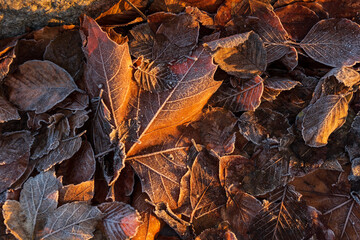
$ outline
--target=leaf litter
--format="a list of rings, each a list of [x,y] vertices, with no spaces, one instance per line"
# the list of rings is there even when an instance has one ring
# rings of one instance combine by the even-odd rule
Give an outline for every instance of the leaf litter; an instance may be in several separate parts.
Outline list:
[[[1,238],[14,239],[227,239],[358,239],[360,235],[360,152],[359,123],[360,47],[359,4],[346,3],[342,0],[309,2],[305,1],[264,0],[184,1],[161,0],[149,1],[125,0],[117,3],[95,20],[83,14],[80,26],[46,27],[15,38],[0,40],[0,173]],[[345,12],[339,12],[339,5],[344,6]]]

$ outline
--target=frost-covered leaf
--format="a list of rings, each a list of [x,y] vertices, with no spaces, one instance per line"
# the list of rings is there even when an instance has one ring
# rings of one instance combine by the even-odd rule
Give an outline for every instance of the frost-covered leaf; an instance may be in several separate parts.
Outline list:
[[[132,40],[131,41],[129,46],[131,55],[132,55],[136,58],[142,57],[146,60],[151,60],[152,58],[152,49],[154,42],[154,34],[151,29],[148,23],[144,23],[146,24],[141,24],[134,27],[130,32],[134,39]]]
[[[25,171],[28,165],[30,154],[30,148],[34,140],[29,131],[21,131],[17,132],[7,133],[0,136],[0,177],[1,175],[0,184],[0,192],[2,192],[8,188],[20,178]]]
[[[64,186],[60,189],[59,196],[59,203],[60,205],[76,201],[81,201],[90,203],[94,195],[94,180],[89,180],[91,181],[85,181],[76,185],[72,184]]]
[[[311,232],[311,218],[308,213],[305,201],[301,200],[301,195],[294,190],[293,186],[287,186],[279,190],[272,194],[268,201],[263,202],[263,208],[259,214],[252,221],[249,231],[253,239],[287,239],[300,240],[305,238]]]
[[[25,182],[20,195],[20,202],[10,200],[6,201],[3,208],[4,222],[11,233],[21,239],[34,239],[38,232],[44,225],[46,219],[50,213],[56,209],[59,194],[58,190],[61,184],[53,172],[43,172],[35,177],[31,177]]]
[[[234,112],[245,111],[253,111],[260,105],[261,101],[261,97],[263,93],[264,89],[264,82],[262,78],[257,76],[249,80],[242,80],[234,87],[229,84],[224,84],[220,87],[218,91],[211,100],[214,105],[223,107],[228,109]]]
[[[102,222],[102,226],[109,240],[125,240],[131,238],[136,235],[138,227],[141,225],[140,216],[134,208],[127,204],[120,202],[113,202],[109,203],[101,203],[98,207],[103,214]]]
[[[143,154],[127,158],[130,163],[140,178],[142,185],[142,190],[148,194],[153,203],[164,202],[168,203],[171,209],[176,208],[180,189],[180,181],[182,177],[187,171],[186,164],[188,149],[187,147],[175,147],[166,149],[158,151],[153,151],[148,154]]]
[[[301,42],[300,45],[309,56],[315,60],[326,65],[334,67],[351,66],[360,61],[360,45],[359,41],[360,35],[360,27],[358,24],[347,19],[327,19],[319,22],[315,25],[312,28]]]
[[[216,63],[225,71],[229,74],[233,75],[240,78],[250,78],[255,76],[260,75],[265,71],[267,63],[266,62],[266,51],[262,41],[258,35],[252,31],[250,32],[233,35],[229,37],[223,38],[210,42],[204,44],[205,48],[209,49]]]
[[[274,90],[281,90],[281,91],[285,90],[289,90],[295,87],[296,86],[301,84],[300,82],[292,80],[287,77],[281,77],[275,76],[273,77],[267,78],[264,82],[264,86],[267,88]]]
[[[9,101],[19,107],[19,109],[26,111],[35,111],[35,113],[42,113],[47,111],[67,97],[71,93],[78,89],[73,79],[69,73],[57,65],[49,61],[30,60],[24,63],[25,64],[20,65],[18,71],[11,74],[5,79],[5,85],[7,86],[9,93]]]
[[[12,120],[19,120],[20,118],[19,114],[17,109],[8,102],[4,97],[0,95],[0,123],[3,123]]]
[[[345,123],[346,117],[348,113],[348,102],[345,96],[341,95],[330,95],[322,97],[313,104],[309,106],[305,114],[302,125],[302,134],[305,141],[307,145],[314,147],[318,147],[326,145],[329,137],[331,133],[340,127]]]
[[[212,57],[201,47],[195,51],[191,57],[180,63],[174,64],[172,67],[173,72],[178,76],[178,81],[173,89],[159,93],[141,92],[140,96],[139,111],[139,120],[141,125],[139,133],[139,142],[134,144],[128,151],[126,155],[131,156],[148,146],[160,144],[164,142],[164,138],[172,132],[176,131],[176,127],[190,121],[192,118],[201,113],[201,110],[213,93],[217,90],[221,83],[213,80],[213,78],[216,68],[212,61]]]
[[[40,238],[42,240],[55,240],[60,239],[69,240],[73,239],[86,240],[93,237],[92,231],[93,232],[98,221],[101,217],[101,212],[97,207],[91,206],[81,202],[74,202],[72,203],[68,203],[56,209],[47,219],[46,224]]]

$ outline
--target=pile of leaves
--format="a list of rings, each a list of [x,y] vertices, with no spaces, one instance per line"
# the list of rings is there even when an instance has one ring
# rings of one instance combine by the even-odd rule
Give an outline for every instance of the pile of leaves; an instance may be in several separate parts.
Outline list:
[[[0,230],[1,239],[167,239],[359,239],[360,235],[360,86],[360,32],[359,3],[355,1],[304,1],[228,0],[184,1],[157,0],[153,1],[121,1],[95,20],[84,15],[79,26],[46,27],[18,37],[0,40],[0,200],[2,211]]]

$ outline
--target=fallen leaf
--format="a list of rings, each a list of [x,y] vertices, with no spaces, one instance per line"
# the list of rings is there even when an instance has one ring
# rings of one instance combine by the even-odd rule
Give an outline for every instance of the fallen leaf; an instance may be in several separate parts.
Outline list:
[[[19,71],[9,75],[5,80],[5,84],[8,88],[10,101],[24,111],[35,111],[35,113],[42,113],[49,110],[58,103],[65,99],[69,94],[78,89],[74,81],[68,72],[67,72],[62,68],[55,64],[49,61],[30,60],[19,66]]]
[[[255,77],[249,80],[236,80],[240,81],[234,88],[229,84],[223,84],[218,91],[210,101],[212,103],[216,105],[216,106],[220,106],[228,109],[234,112],[245,111],[253,111],[260,105],[261,101],[261,97],[263,93],[264,89],[264,83],[263,79],[259,76],[255,76]]]
[[[19,120],[20,118],[19,114],[16,108],[9,103],[4,97],[0,95],[0,123],[3,123],[12,120]]]
[[[249,32],[235,35],[225,38],[223,38],[210,42],[204,44],[205,48],[210,50],[213,57],[216,63],[219,64],[220,68],[227,72],[227,73],[240,78],[251,78],[257,75],[261,75],[265,70],[267,65],[266,60],[266,51],[264,47],[263,43],[259,36],[255,32]]]
[[[301,195],[295,191],[294,187],[290,186],[287,186],[279,190],[272,194],[270,198],[270,202],[266,201],[263,203],[263,207],[260,213],[252,221],[249,231],[253,239],[305,239],[311,230],[311,218],[308,213],[305,201],[301,199]]]
[[[360,35],[360,28],[358,24],[347,19],[326,19],[328,20],[323,20],[314,25],[309,32],[301,42],[300,45],[309,56],[315,60],[326,65],[334,67],[351,66],[360,61],[360,46],[358,42],[358,39]]]
[[[2,134],[0,140],[0,173],[1,177],[0,186],[0,192],[2,192],[8,188],[18,180],[26,170],[29,162],[30,154],[30,148],[34,140],[34,138],[29,131],[21,131],[17,132]]]
[[[136,235],[138,227],[141,225],[140,217],[138,213],[134,208],[127,204],[120,202],[114,202],[110,203],[103,203],[98,206],[100,210],[104,215],[102,219],[102,227],[103,227],[107,237],[111,240],[119,240],[117,239],[123,240],[131,238]]]
[[[94,180],[89,180],[91,181],[85,181],[76,185],[72,184],[63,186],[60,190],[59,193],[59,204],[62,205],[66,203],[74,202],[75,201],[79,201],[86,202],[90,204],[92,199],[94,195]]]
[[[89,142],[84,140],[78,152],[74,154],[71,158],[63,162],[57,172],[57,175],[63,175],[63,182],[65,185],[70,184],[79,184],[85,181],[89,180],[94,176],[95,172],[95,168],[96,164],[93,150]]]
[[[97,207],[94,207],[81,202],[72,202],[61,206],[55,210],[48,218],[40,239],[49,239],[53,240],[58,239],[74,239],[85,240],[93,237],[92,231],[93,232],[98,221],[101,217],[101,213]]]
[[[9,50],[5,53],[1,54],[1,51],[0,54],[0,83],[8,73],[11,65],[15,57],[16,57],[15,52],[15,48],[11,49],[13,50]]]
[[[10,232],[19,239],[34,239],[36,236],[38,231],[44,226],[46,219],[50,212],[56,209],[58,197],[58,190],[61,184],[53,172],[44,172],[34,177],[32,177],[27,180],[24,185],[20,195],[20,202],[12,200],[6,201],[3,207],[4,222]]]
[[[233,232],[229,230],[215,229],[206,229],[206,230],[196,237],[195,240],[216,240],[220,239],[229,240],[237,240],[236,236]]]
[[[130,156],[134,155],[138,152],[151,144],[152,146],[164,142],[159,136],[166,136],[178,126],[190,121],[194,117],[199,114],[201,110],[211,96],[217,89],[221,83],[213,80],[216,67],[212,62],[212,58],[203,48],[199,48],[194,52],[192,56],[181,63],[172,66],[173,72],[178,75],[179,80],[176,85],[172,90],[168,90],[161,93],[153,94],[149,92],[143,92],[140,94],[139,113],[139,120],[141,125],[139,133],[139,140],[142,144],[136,143],[128,150],[127,155]]]
[[[348,102],[345,96],[340,95],[330,95],[322,97],[313,104],[309,106],[308,110],[306,111],[302,125],[302,135],[307,145],[314,147],[320,147],[326,145],[329,137],[331,133],[343,125],[345,122],[348,111]]]
[[[268,78],[264,81],[264,86],[267,88],[274,90],[282,90],[280,91],[286,90],[290,90],[297,86],[301,84],[300,82],[292,80],[287,77],[281,77],[276,76]]]

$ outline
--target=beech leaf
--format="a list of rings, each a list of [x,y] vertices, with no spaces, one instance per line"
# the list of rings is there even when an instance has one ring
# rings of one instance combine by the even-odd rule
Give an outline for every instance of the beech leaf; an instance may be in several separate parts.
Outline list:
[[[127,204],[120,202],[113,202],[109,203],[101,203],[98,207],[103,214],[102,222],[102,226],[109,240],[125,240],[131,238],[136,235],[138,227],[141,225],[140,216],[134,208]]]
[[[59,194],[59,203],[60,205],[76,201],[88,202],[90,204],[91,201],[94,195],[94,180],[89,180],[91,181],[85,181],[76,185],[72,184],[64,186],[60,189]]]
[[[70,240],[73,239],[85,240],[89,239],[93,236],[92,232],[93,232],[98,221],[101,217],[101,213],[99,209],[81,202],[74,202],[72,203],[68,203],[56,209],[48,218],[41,237],[42,240],[48,239],[49,240],[66,239]]]
[[[222,85],[219,90],[214,96],[210,102],[216,105],[216,106],[220,106],[228,109],[234,112],[245,111],[253,111],[260,105],[261,101],[261,97],[263,93],[264,89],[264,85],[263,80],[259,75],[249,80],[241,80],[241,83],[237,84],[237,86],[233,87],[228,84]]]
[[[312,27],[312,28],[301,42],[300,45],[309,56],[315,60],[326,65],[334,67],[351,66],[360,61],[360,45],[359,41],[360,35],[360,27],[358,24],[347,19],[325,19],[327,20],[322,20]]]
[[[142,92],[140,96],[139,113],[139,120],[141,125],[139,135],[139,140],[142,144],[136,143],[128,150],[127,155],[131,156],[143,149],[150,143],[154,145],[164,142],[159,136],[165,136],[169,134],[170,130],[189,121],[197,115],[201,113],[201,110],[213,93],[217,90],[221,83],[213,80],[216,67],[212,62],[212,57],[201,47],[195,51],[191,57],[182,62],[172,66],[173,71],[178,77],[178,82],[172,90],[168,90],[161,93],[153,94],[149,92]]]
[[[205,43],[204,46],[210,50],[213,57],[216,63],[219,64],[220,68],[230,74],[240,78],[250,78],[257,75],[261,75],[265,71],[267,63],[266,62],[266,51],[262,42],[262,41],[258,35],[252,31],[249,32],[235,35],[226,38],[222,38],[211,42]]]
[[[87,61],[84,75],[86,82],[86,87],[89,95],[93,98],[100,96],[100,88],[104,89],[103,99],[111,114],[116,128],[119,127],[125,116],[131,92],[132,70],[132,63],[127,42],[120,45],[111,40],[106,33],[102,31],[99,25],[91,18],[83,15],[80,32],[82,39],[85,44],[83,48]]]
[[[50,212],[56,209],[59,192],[58,190],[61,184],[53,172],[43,172],[35,177],[31,177],[25,182],[20,195],[20,202],[14,201],[12,200],[6,201],[3,209],[4,221],[5,224],[12,234],[18,238],[23,239],[33,239],[44,224],[46,218]]]
[[[290,90],[296,86],[301,84],[300,82],[292,80],[286,77],[279,77],[275,76],[273,77],[267,78],[264,82],[265,87],[274,90],[282,90],[280,91],[286,90]]]
[[[47,111],[66,98],[69,94],[78,89],[71,75],[62,68],[52,62],[48,61],[30,60],[19,66],[19,71],[9,75],[5,80],[5,84],[8,88],[10,102],[14,104],[24,111],[35,111],[35,113],[42,113]]]
[[[12,120],[19,120],[20,118],[20,117],[16,108],[9,103],[4,97],[0,95],[0,123],[3,123]]]
[[[142,190],[148,194],[153,203],[164,202],[168,203],[171,209],[176,208],[178,200],[180,188],[180,181],[182,177],[187,171],[186,164],[188,149],[187,147],[174,147],[157,151],[147,154],[140,155],[128,158],[127,159],[135,170],[140,178],[142,185]]]
[[[309,106],[305,114],[302,125],[302,135],[304,139],[306,144],[313,147],[320,147],[326,145],[329,137],[332,132],[339,128],[345,123],[346,117],[348,113],[348,102],[345,96],[341,95],[330,95],[322,97],[313,104]]]

